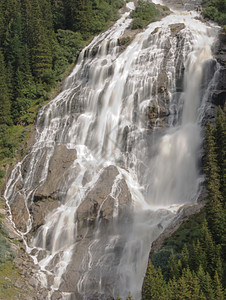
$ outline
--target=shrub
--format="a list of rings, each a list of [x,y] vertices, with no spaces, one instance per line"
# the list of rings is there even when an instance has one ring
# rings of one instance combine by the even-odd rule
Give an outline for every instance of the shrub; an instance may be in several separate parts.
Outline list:
[[[142,0],[138,1],[138,5],[135,10],[131,13],[131,17],[134,19],[131,26],[131,29],[143,28],[144,27],[150,23],[159,20],[161,14],[158,8],[152,3],[151,3],[144,1],[140,1]]]

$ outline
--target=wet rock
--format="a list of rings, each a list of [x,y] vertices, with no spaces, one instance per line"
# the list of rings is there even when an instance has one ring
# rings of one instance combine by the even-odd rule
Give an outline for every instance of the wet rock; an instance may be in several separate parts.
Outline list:
[[[29,215],[25,202],[24,196],[19,192],[18,192],[13,202],[10,206],[13,220],[16,226],[20,231],[25,232],[27,228],[27,222],[29,219]]]
[[[45,250],[39,250],[38,255],[36,256],[38,261],[39,261],[43,260],[46,256],[47,255],[47,251]]]
[[[49,165],[47,178],[42,186],[38,188],[35,194],[35,201],[42,200],[40,199],[51,197],[56,198],[57,196],[59,185],[63,177],[67,171],[71,166],[76,159],[77,158],[77,154],[75,149],[69,149],[64,145],[60,145],[55,147],[55,150],[53,155],[50,160]]]
[[[213,91],[212,99],[212,103],[217,106],[221,106],[221,108],[224,108],[226,99],[226,90],[218,90],[214,92]]]
[[[77,216],[79,227],[80,228],[85,227],[86,229],[87,224],[90,225],[94,222],[97,216],[100,206],[102,203],[107,197],[111,192],[112,187],[115,178],[119,173],[116,167],[114,166],[109,166],[102,172],[94,187],[87,194],[84,201],[81,204],[78,208],[77,212]]]
[[[164,127],[166,124],[167,117],[169,116],[169,109],[162,105],[158,106],[156,102],[152,101],[147,107],[146,116],[145,118],[148,123],[148,128],[152,128],[156,125],[156,121],[158,118],[158,126]]]
[[[61,202],[57,201],[47,199],[47,200],[35,202],[32,205],[30,209],[31,213],[33,217],[32,230],[35,231],[42,225],[44,224],[44,220],[48,213],[50,213],[50,212],[58,207],[59,207],[60,203]]]
[[[52,295],[51,298],[51,300],[58,300],[62,299],[62,296],[60,292],[55,291]]]
[[[83,273],[84,277],[86,272],[89,272],[89,282],[85,283],[84,291],[85,295],[91,299],[96,299],[93,292],[98,284],[101,275],[103,287],[111,286],[115,279],[112,274],[117,274],[114,270],[119,263],[120,254],[123,250],[123,246],[132,220],[131,216],[132,210],[132,198],[124,178],[119,176],[119,172],[115,166],[109,166],[103,170],[95,184],[88,192],[80,206],[78,207],[76,220],[78,225],[77,227],[78,231],[77,235],[76,246],[72,255],[71,263],[67,266],[67,271],[64,273],[60,287],[60,291],[73,293],[72,299],[84,299],[77,290],[77,283]],[[116,233],[117,241],[113,247],[109,247],[110,241]],[[90,254],[92,268],[88,267],[89,260],[87,256],[88,251]],[[106,291],[104,299],[107,299],[108,292]],[[112,271],[109,275],[109,267]]]
[[[1,222],[7,232],[8,237],[11,239],[22,241],[22,237],[21,236],[14,228],[11,221],[10,221],[8,217],[4,217],[6,218],[4,220],[3,218]]]
[[[222,31],[219,35],[218,39],[215,45],[214,51],[214,55],[219,63],[223,66],[225,67],[226,65],[226,33]]]
[[[192,205],[185,205],[181,208],[179,210],[177,215],[173,221],[171,223],[156,240],[152,243],[151,250],[149,255],[151,258],[151,255],[162,247],[164,243],[165,239],[166,239],[170,238],[175,231],[179,228],[181,224],[188,220],[189,216],[190,216],[197,213],[204,207],[205,203],[204,201],[199,201],[199,203],[196,203]]]
[[[219,105],[224,111],[225,109],[226,95],[226,34],[224,33],[220,33],[218,39],[218,40],[215,44],[213,51],[215,57],[218,63],[214,65],[214,60],[212,63],[212,70],[215,71],[217,70],[216,80],[215,84],[212,85],[212,91],[210,91],[209,96],[207,103],[208,104],[206,109],[204,118],[203,119],[203,125],[205,125],[207,121],[214,125]],[[211,71],[211,63],[209,63],[209,68]]]
[[[185,24],[183,23],[178,23],[170,25],[169,26],[171,30],[171,36],[174,37],[182,30],[185,28]]]
[[[164,72],[160,72],[160,74],[159,74],[157,82],[158,82],[158,91],[159,93],[163,93],[166,92],[168,85],[168,77],[166,71],[162,71]]]
[[[38,283],[38,281],[36,279],[32,278],[28,281],[28,284],[34,288],[37,287]]]
[[[21,166],[21,173],[23,178],[29,178],[33,172],[33,183],[32,188],[33,188],[37,187],[40,183],[40,181],[41,175],[45,165],[47,164],[47,156],[48,150],[44,148],[45,149],[41,149],[37,150],[34,160],[32,160],[32,155],[30,152],[25,158]],[[35,160],[39,161],[38,165],[35,165]],[[34,168],[34,164],[35,166],[35,170],[33,170]]]

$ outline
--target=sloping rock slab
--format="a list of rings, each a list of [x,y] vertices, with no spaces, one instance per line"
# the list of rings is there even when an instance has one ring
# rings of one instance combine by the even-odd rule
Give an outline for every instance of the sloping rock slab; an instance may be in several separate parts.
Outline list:
[[[71,261],[65,273],[59,291],[72,293],[72,299],[83,299],[83,294],[90,299],[95,299],[101,277],[103,287],[110,287],[116,279],[112,274],[116,274],[116,268],[120,261],[121,253],[123,250],[126,239],[132,218],[132,198],[125,180],[120,174],[115,166],[109,166],[103,170],[93,188],[90,189],[79,207],[77,211],[77,225],[78,233]],[[103,294],[107,297],[109,291],[105,290]],[[78,282],[80,282],[80,293],[77,289]],[[112,239],[117,241],[112,245]]]
[[[60,203],[59,201],[47,200],[43,201],[34,202],[31,207],[30,210],[32,214],[33,218],[32,230],[35,231],[42,225],[44,224],[44,220],[47,214],[58,207],[59,207]]]
[[[29,219],[29,213],[26,206],[24,196],[19,192],[18,192],[13,202],[10,206],[11,208],[11,212],[13,221],[18,229],[23,232],[26,232],[27,226],[27,222]]]
[[[189,216],[190,216],[197,213],[204,207],[205,203],[206,202],[202,201],[201,202],[193,204],[194,205],[185,205],[181,208],[180,209],[176,217],[172,222],[163,232],[152,244],[151,249],[149,256],[150,257],[151,257],[153,253],[160,249],[163,245],[165,240],[166,239],[172,236],[173,233],[179,228],[181,224],[188,220]]]
[[[77,157],[77,153],[75,149],[69,149],[64,145],[59,145],[55,147],[55,149],[54,153],[50,160],[49,165],[47,178],[42,186],[37,189],[34,200],[36,201],[41,200],[41,199],[50,197],[57,198],[57,194],[60,182],[67,171],[76,159]]]

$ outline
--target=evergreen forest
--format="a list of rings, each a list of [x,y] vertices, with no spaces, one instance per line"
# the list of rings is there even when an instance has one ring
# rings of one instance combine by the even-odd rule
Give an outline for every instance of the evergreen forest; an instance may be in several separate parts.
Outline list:
[[[80,51],[90,40],[94,35],[107,28],[118,16],[118,9],[124,4],[124,0],[65,0],[2,0],[0,3],[0,88],[1,92],[0,99],[0,164],[2,168],[0,170],[0,180],[5,174],[4,168],[17,153],[23,155],[23,153],[18,153],[18,148],[21,142],[25,139],[29,132],[28,126],[34,123],[35,117],[38,110],[45,102],[51,98],[51,93],[56,89],[60,82],[68,73],[74,64]]]

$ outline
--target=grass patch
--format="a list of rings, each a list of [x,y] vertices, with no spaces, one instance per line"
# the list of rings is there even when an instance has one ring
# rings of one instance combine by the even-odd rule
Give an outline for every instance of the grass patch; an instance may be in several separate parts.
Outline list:
[[[14,266],[13,262],[6,262],[8,263],[0,264],[0,299],[5,299],[10,300],[20,296],[21,294],[19,290],[14,286],[14,284],[20,276],[17,269]],[[18,298],[21,299],[23,298]]]

